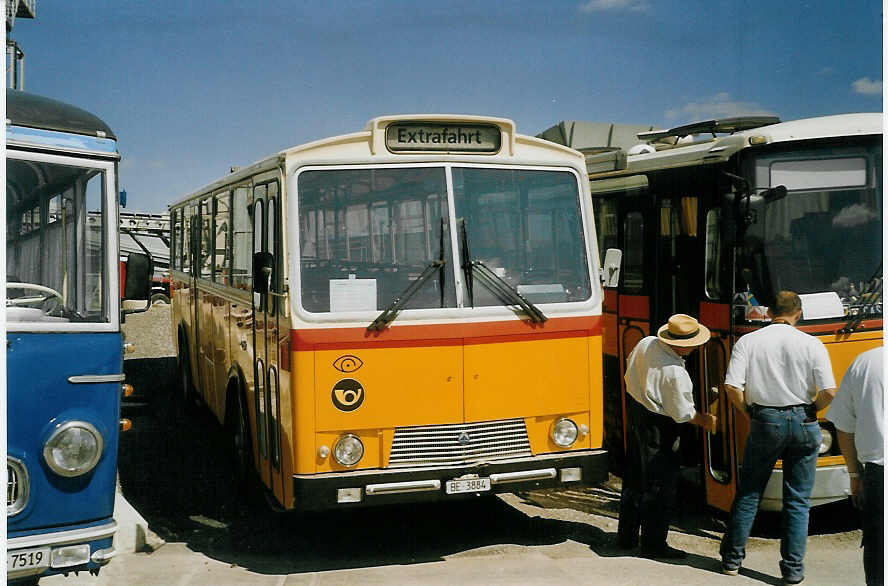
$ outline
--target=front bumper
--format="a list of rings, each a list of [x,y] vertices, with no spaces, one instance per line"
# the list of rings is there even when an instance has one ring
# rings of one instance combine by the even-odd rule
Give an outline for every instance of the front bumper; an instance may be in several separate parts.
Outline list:
[[[293,477],[294,497],[293,507],[300,510],[320,510],[334,508],[355,507],[402,503],[427,502],[475,498],[479,495],[557,487],[564,485],[589,485],[606,481],[608,474],[608,458],[606,450],[583,450],[577,451],[459,466],[427,468],[378,469],[340,473],[312,475],[297,475]],[[490,478],[490,491],[453,494],[447,494],[445,487],[447,481],[467,478]]]
[[[850,482],[847,470],[844,465],[819,467],[816,469],[815,480],[810,499],[810,503],[812,507],[846,499],[850,494]],[[763,493],[759,508],[768,511],[781,511],[783,505],[782,501],[783,469],[774,469]]]
[[[44,567],[17,569],[10,568],[7,560],[8,581],[31,576],[39,576],[71,572],[72,571],[96,570],[109,562],[116,552],[113,546],[113,536],[117,529],[117,521],[111,520],[100,525],[60,531],[37,533],[19,536],[10,536],[7,541],[7,559],[13,554],[39,548],[50,548],[50,562]],[[89,546],[89,551],[82,563],[59,565],[52,564],[52,551],[74,546]]]

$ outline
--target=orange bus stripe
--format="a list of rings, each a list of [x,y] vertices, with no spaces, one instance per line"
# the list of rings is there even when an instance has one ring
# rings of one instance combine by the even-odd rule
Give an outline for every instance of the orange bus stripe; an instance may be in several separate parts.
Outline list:
[[[363,347],[384,348],[445,346],[460,344],[478,344],[555,339],[601,335],[601,319],[599,315],[574,318],[551,318],[543,324],[522,321],[392,326],[381,332],[370,332],[363,328],[291,329],[291,351]]]

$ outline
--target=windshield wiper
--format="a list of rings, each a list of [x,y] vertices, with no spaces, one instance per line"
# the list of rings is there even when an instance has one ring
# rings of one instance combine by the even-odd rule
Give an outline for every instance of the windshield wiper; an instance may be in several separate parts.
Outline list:
[[[475,275],[481,283],[493,293],[506,305],[516,305],[522,308],[534,323],[543,323],[548,319],[540,309],[522,295],[510,284],[498,275],[481,261],[471,261],[470,264]]]
[[[510,284],[479,260],[472,260],[469,251],[465,219],[460,219],[460,235],[462,251],[462,265],[466,275],[468,296],[470,305],[474,308],[473,293],[473,285],[475,277],[502,302],[507,305],[513,305],[521,307],[534,323],[543,323],[548,319],[539,308],[529,301]]]
[[[395,297],[390,305],[384,309],[380,315],[367,327],[367,331],[381,331],[390,323],[394,320],[397,315],[404,307],[408,303],[410,299],[436,271],[442,271],[446,261],[439,259],[428,264],[418,278],[411,282],[408,286],[399,296]]]
[[[882,297],[882,292],[883,278],[878,277],[882,270],[882,262],[879,267],[875,272],[872,278],[868,281],[865,289],[859,293],[859,297],[863,302],[866,295],[871,297],[865,305],[874,305],[880,302]],[[837,332],[840,334],[852,333],[857,329],[866,317],[866,315],[863,311],[863,306],[857,315],[851,316],[847,323]]]

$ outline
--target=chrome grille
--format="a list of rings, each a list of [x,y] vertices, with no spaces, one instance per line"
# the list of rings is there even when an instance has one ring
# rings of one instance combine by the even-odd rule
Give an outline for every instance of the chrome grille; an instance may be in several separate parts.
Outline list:
[[[472,423],[396,428],[388,467],[457,465],[517,457],[531,456],[531,452],[525,424],[523,418],[497,421]]]
[[[7,457],[7,517],[14,515],[23,509],[27,503],[28,498],[29,484],[27,472],[22,462],[14,458]]]

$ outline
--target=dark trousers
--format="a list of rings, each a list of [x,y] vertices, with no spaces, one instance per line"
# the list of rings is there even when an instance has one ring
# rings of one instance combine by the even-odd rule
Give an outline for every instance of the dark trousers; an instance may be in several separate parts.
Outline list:
[[[884,496],[884,466],[868,463],[864,467],[863,484],[863,512],[862,519],[863,541],[863,559],[867,586],[883,585],[884,581],[884,568],[883,564],[884,548],[883,500]]]
[[[669,417],[652,413],[627,394],[628,427],[627,434],[628,452],[622,487],[618,533],[618,542],[621,547],[632,548],[639,542],[639,528],[641,532],[641,545],[643,550],[655,552],[665,548],[670,516],[674,503],[680,466],[679,453],[672,449],[679,434],[679,424]]]

